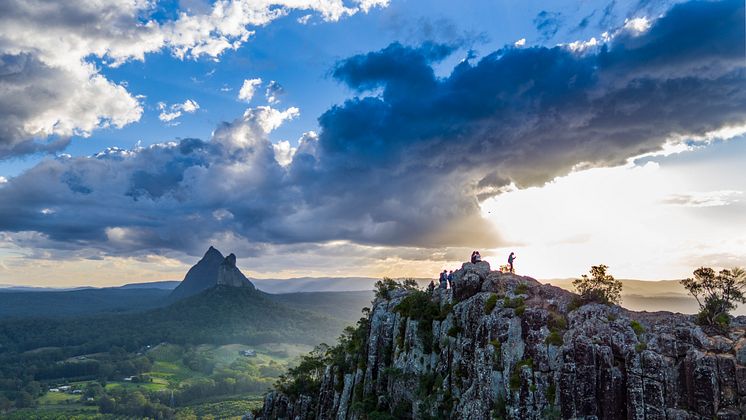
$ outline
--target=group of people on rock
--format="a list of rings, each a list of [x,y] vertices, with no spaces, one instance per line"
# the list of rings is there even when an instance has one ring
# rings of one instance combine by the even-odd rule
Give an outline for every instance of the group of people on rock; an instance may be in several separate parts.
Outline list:
[[[514,262],[517,257],[516,256],[514,252],[511,252],[508,258],[508,263],[507,267],[510,273],[514,273],[515,272],[514,267]],[[470,262],[473,264],[483,261],[480,254],[479,251],[476,251],[476,250],[472,252]]]
[[[453,288],[453,271],[443,270],[439,276],[439,283],[438,288],[442,289]],[[511,252],[508,258],[508,266],[501,266],[501,272],[503,267],[508,269],[510,273],[514,273],[514,262],[517,257],[514,252]],[[475,264],[483,260],[478,250],[476,250],[471,253],[470,263]],[[436,286],[435,282],[431,281],[427,289],[431,291],[435,290]]]
[[[439,282],[438,289],[446,289],[453,286],[452,282],[453,280],[453,271],[443,270],[439,276]],[[427,289],[432,292],[436,287],[435,281],[431,281]]]

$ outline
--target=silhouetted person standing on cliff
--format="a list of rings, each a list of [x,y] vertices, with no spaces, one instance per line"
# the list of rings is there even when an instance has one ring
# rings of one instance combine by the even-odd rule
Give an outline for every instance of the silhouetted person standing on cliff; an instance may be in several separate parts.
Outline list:
[[[453,270],[449,271],[449,272],[447,276],[447,280],[449,287],[453,288]]]
[[[442,289],[446,289],[447,287],[447,270],[443,270],[443,271],[440,275],[440,279],[439,277],[440,283],[440,288]]]
[[[510,271],[512,273],[516,272],[514,270],[514,265],[513,263],[516,258],[517,258],[514,253],[515,252],[511,252],[508,258],[508,262]]]

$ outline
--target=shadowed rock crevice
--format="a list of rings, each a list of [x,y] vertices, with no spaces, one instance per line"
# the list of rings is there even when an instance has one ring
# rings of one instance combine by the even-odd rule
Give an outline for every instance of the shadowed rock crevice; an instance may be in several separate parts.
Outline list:
[[[275,390],[266,397],[261,419],[364,419],[374,412],[399,418],[518,419],[572,418],[585,419],[741,419],[746,415],[746,319],[736,318],[728,335],[717,335],[694,324],[692,316],[663,312],[632,312],[617,306],[590,304],[573,309],[574,294],[524,276],[491,271],[488,263],[466,264],[454,273],[454,289],[425,292],[400,290],[373,302],[363,351],[346,354],[344,365],[328,364],[318,393],[313,395],[285,395]],[[437,315],[425,316],[433,304],[441,311]],[[413,310],[412,301],[421,302]]]

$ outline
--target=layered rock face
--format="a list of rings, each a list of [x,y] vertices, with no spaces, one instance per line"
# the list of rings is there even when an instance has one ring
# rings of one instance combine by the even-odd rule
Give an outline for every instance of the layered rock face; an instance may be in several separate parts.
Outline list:
[[[426,298],[441,310],[435,317],[403,310],[402,303],[418,292],[396,291],[388,298],[375,301],[369,316],[369,327],[362,351],[346,355],[345,363],[327,366],[317,395],[288,396],[274,391],[266,396],[260,419],[363,419],[375,411],[380,418],[537,419],[746,419],[746,358],[745,319],[737,319],[727,336],[705,331],[691,321],[693,317],[665,312],[635,313],[616,306],[593,304],[573,308],[574,294],[521,276],[490,271],[487,262],[465,265],[456,272],[453,290],[437,290]]]
[[[221,263],[218,269],[218,273],[216,283],[218,285],[224,285],[234,287],[238,287],[254,289],[254,285],[250,282],[236,266],[236,256],[231,252]]]

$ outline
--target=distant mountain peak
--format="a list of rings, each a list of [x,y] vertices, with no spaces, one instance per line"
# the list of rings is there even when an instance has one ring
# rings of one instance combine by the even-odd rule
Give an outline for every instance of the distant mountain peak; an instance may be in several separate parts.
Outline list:
[[[179,300],[194,295],[218,285],[246,288],[254,290],[254,286],[236,266],[236,256],[232,253],[225,257],[219,250],[212,246],[210,246],[204,255],[187,273],[184,279],[173,291],[169,298],[173,300]]]
[[[202,258],[203,260],[208,258],[212,259],[213,258],[218,258],[223,261],[224,257],[220,251],[212,246],[210,246]]]

